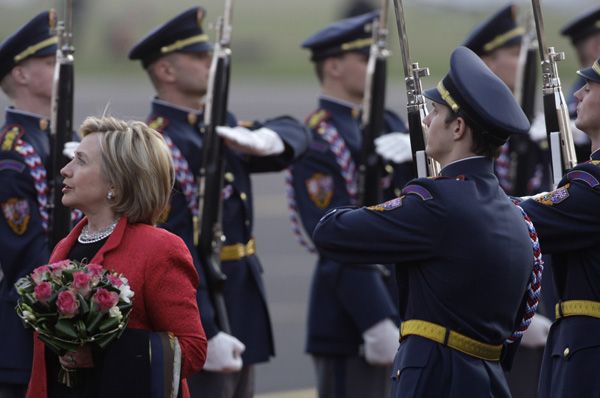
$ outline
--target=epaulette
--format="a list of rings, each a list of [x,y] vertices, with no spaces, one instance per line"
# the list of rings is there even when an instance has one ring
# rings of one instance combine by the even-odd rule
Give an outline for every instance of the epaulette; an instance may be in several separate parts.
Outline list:
[[[415,183],[406,185],[402,190],[399,197],[389,200],[383,203],[372,206],[367,207],[368,210],[380,212],[393,210],[397,208],[402,207],[404,198],[409,195],[414,195],[418,197],[423,201],[427,201],[433,199],[433,196],[429,190],[420,184]]]
[[[322,109],[316,111],[310,115],[306,118],[306,124],[310,129],[314,129],[316,127],[323,121],[329,118],[330,114],[331,113],[327,111]]]
[[[17,125],[13,125],[7,127],[0,135],[0,151],[13,151],[20,137],[24,135],[25,131],[21,126]]]
[[[433,199],[433,196],[429,190],[423,186],[418,184],[407,184],[402,190],[400,194],[404,196],[409,195],[415,195],[419,197],[424,201],[428,200]]]
[[[581,170],[574,170],[567,173],[566,178],[569,181],[580,181],[585,183],[591,187],[591,188],[595,188],[600,185],[598,179],[591,174],[585,171]]]
[[[600,166],[600,160],[590,160],[585,163],[588,163],[596,166]]]
[[[162,116],[158,116],[149,120],[147,124],[148,126],[149,127],[161,133],[162,133],[167,126],[169,122],[170,121],[166,118]]]

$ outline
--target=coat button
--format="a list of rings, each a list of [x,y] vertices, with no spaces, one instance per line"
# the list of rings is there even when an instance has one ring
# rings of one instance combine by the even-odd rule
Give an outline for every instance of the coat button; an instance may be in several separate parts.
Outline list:
[[[400,369],[399,368],[396,372],[396,378],[398,378],[399,377],[401,372],[400,373]]]
[[[247,200],[247,194],[245,192],[241,192],[240,194],[240,198],[244,201]]]
[[[224,176],[225,180],[229,183],[232,183],[234,180],[235,179],[233,173],[229,172],[226,172]]]
[[[570,349],[567,347],[566,347],[563,352],[563,355],[566,359],[570,353]]]

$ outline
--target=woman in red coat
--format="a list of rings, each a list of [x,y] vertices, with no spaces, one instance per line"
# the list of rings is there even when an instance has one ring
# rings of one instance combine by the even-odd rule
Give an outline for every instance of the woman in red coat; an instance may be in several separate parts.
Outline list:
[[[135,332],[170,332],[172,346],[180,346],[181,358],[182,397],[190,397],[184,378],[189,374],[201,370],[205,360],[207,343],[196,302],[196,290],[198,278],[190,253],[181,239],[165,230],[153,226],[167,206],[173,183],[173,169],[168,149],[160,134],[140,122],[126,122],[111,118],[87,118],[81,128],[83,139],[70,163],[61,170],[64,182],[62,203],[66,206],[80,209],[87,216],[55,248],[50,261],[54,262],[65,259],[84,260],[102,265],[109,270],[124,274],[127,278],[134,295],[128,327],[122,337],[103,351],[85,346],[78,350],[58,357],[38,339],[34,339],[34,360],[27,398],[68,397],[131,396],[152,395],[149,390],[132,390],[128,387],[139,383],[138,375],[144,374],[150,382],[156,382],[156,374],[151,372],[149,361],[156,361],[157,352],[149,353],[147,336],[141,345]],[[71,388],[56,381],[60,366],[76,371],[80,384]],[[114,381],[120,377],[125,381],[125,385]],[[176,361],[172,368],[178,368]]]

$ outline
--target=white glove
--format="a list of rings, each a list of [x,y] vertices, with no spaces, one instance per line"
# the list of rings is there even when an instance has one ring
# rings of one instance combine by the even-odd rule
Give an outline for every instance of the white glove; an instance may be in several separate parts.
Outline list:
[[[75,155],[75,152],[80,143],[75,141],[70,141],[65,143],[62,153],[64,156],[70,159],[73,159]]]
[[[366,362],[372,365],[376,365],[387,366],[393,363],[399,344],[399,330],[389,318],[386,318],[365,331],[363,335]]]
[[[226,144],[231,148],[245,154],[259,156],[264,156],[277,155],[283,153],[285,147],[283,142],[279,136],[274,131],[264,127],[256,130],[250,130],[244,127],[239,126],[235,127],[217,126],[216,130],[219,135],[224,139]]]
[[[386,160],[396,163],[401,163],[409,161],[412,161],[412,153],[410,140],[410,136],[404,133],[394,132],[393,133],[385,134],[375,139],[375,149],[376,153]]]
[[[546,343],[547,338],[552,322],[547,318],[539,314],[535,314],[533,318],[531,323],[522,338],[521,343],[524,347],[533,348],[544,347]]]
[[[219,332],[208,341],[207,356],[205,364],[203,369],[210,371],[221,372],[233,372],[241,370],[243,364],[241,356],[245,349],[245,345],[233,336],[222,332]]]
[[[542,141],[547,139],[547,134],[545,121],[545,117],[543,113],[538,113],[535,117],[531,124],[530,131],[529,129],[529,134],[531,141],[536,142]]]

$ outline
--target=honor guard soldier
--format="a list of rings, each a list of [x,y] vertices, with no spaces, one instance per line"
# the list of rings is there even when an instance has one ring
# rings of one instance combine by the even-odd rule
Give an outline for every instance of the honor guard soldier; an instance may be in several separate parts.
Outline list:
[[[575,94],[578,104],[576,126],[591,138],[591,160],[582,162],[573,169],[567,172],[555,191],[537,196],[521,203],[539,232],[540,244],[545,253],[552,254],[554,277],[557,286],[559,302],[556,306],[556,320],[551,328],[544,356],[538,394],[539,398],[558,397],[590,397],[600,395],[600,380],[598,372],[598,364],[600,360],[600,256],[598,249],[600,240],[600,58],[590,66],[577,73],[586,82]]]
[[[463,44],[477,54],[484,62],[510,89],[514,94],[517,84],[518,67],[523,67],[519,62],[520,53],[525,29],[517,24],[516,20],[517,6],[510,4],[500,10],[476,27],[468,36]],[[550,186],[550,170],[545,161],[544,153],[537,142],[532,141],[532,137],[525,135],[518,137],[512,138],[503,146],[500,154],[494,165],[494,169],[502,188],[510,195],[529,195],[548,190]],[[545,139],[545,128],[540,138]],[[521,166],[517,162],[526,162]],[[519,184],[522,179],[525,183]]]
[[[590,67],[600,55],[600,7],[595,8],[580,15],[568,23],[561,31],[562,35],[569,38],[576,51],[580,67],[585,68]],[[578,129],[573,127],[573,130],[577,158],[581,160],[588,159],[590,155],[589,137]],[[571,87],[566,99],[569,106],[570,119],[574,120],[577,116],[577,106],[578,102],[574,94],[578,90],[585,85],[586,81],[579,75]]]
[[[524,65],[520,61],[520,54],[527,55],[527,48],[522,48],[525,29],[517,24],[516,17],[518,9],[515,5],[509,4],[484,21],[470,33],[464,44],[478,55],[491,70],[516,94],[518,68],[522,68],[522,80],[520,86],[525,86],[529,84],[526,79],[534,79],[538,76],[528,76]],[[507,144],[503,145],[500,154],[494,164],[494,170],[501,186],[508,195],[529,195],[550,190],[550,171],[547,154],[541,147],[547,148],[546,131],[542,115],[538,118],[542,124],[536,129],[531,129],[528,135],[511,137]],[[515,369],[507,376],[513,398],[534,396],[537,389],[539,370],[551,320],[541,314],[536,314],[528,331],[525,335],[515,361]],[[549,278],[544,285],[544,298],[548,297],[552,303],[554,297],[552,282]],[[525,93],[520,92],[522,101],[526,103]],[[528,94],[534,96],[538,93],[537,88]],[[538,65],[536,51],[535,64]],[[548,259],[544,262],[549,265]],[[535,97],[531,101],[535,103]]]
[[[227,277],[223,294],[233,335],[222,332],[216,324],[214,306],[209,297],[205,265],[198,262],[198,250],[194,244],[194,217],[198,215],[198,178],[202,160],[204,107],[203,100],[206,94],[213,47],[202,27],[203,8],[197,7],[185,11],[152,31],[139,41],[130,52],[129,59],[140,60],[156,91],[148,124],[163,134],[171,150],[177,176],[168,214],[164,215],[161,226],[178,235],[185,241],[193,256],[200,275],[198,302],[204,328],[208,339],[208,355],[204,370],[188,379],[192,396],[229,397],[252,397],[254,385],[254,364],[268,361],[274,354],[273,338],[262,277],[262,267],[256,253],[253,231],[253,202],[250,177],[251,173],[283,170],[305,151],[308,145],[309,134],[302,124],[289,117],[280,117],[261,124],[254,123],[252,130],[238,125],[235,115],[229,113],[227,119],[229,125],[217,129],[235,149],[225,148],[225,179],[222,197],[224,202],[222,223],[226,240],[221,252],[222,271]]]
[[[423,120],[429,129],[425,152],[442,165],[440,177],[414,179],[404,187],[400,196],[382,204],[357,209],[337,208],[321,218],[312,237],[323,256],[345,263],[395,263],[400,299],[400,344],[392,370],[392,397],[511,397],[500,361],[504,343],[510,338],[517,341],[527,322],[521,323],[521,318],[530,319],[535,308],[535,295],[539,293],[539,285],[533,284],[530,298],[526,294],[526,287],[534,269],[536,278],[541,276],[539,246],[532,226],[501,189],[493,171],[493,158],[510,135],[527,134],[530,124],[508,88],[471,50],[459,46],[451,55],[449,72],[436,88],[426,91],[425,96],[432,101],[432,112]],[[355,290],[355,303],[370,300],[371,291]],[[527,296],[533,308],[525,313],[521,308]]]
[[[302,226],[310,235],[320,218],[331,208],[357,203],[357,163],[360,159],[362,140],[360,125],[361,105],[365,89],[366,69],[372,37],[371,27],[379,12],[372,12],[336,22],[311,36],[301,46],[309,50],[321,88],[318,108],[306,120],[307,126],[312,130],[313,142],[308,153],[292,167],[288,180],[288,194],[294,230],[298,235],[302,244],[313,250],[308,238],[302,238]],[[376,397],[389,395],[389,367],[398,344],[396,293],[390,266],[372,264],[364,267],[350,267],[320,252],[312,280],[309,303],[307,350],[314,358],[317,375],[319,398],[338,397]],[[376,139],[377,152],[385,159],[393,159],[398,165],[386,168],[395,173],[386,175],[381,183],[393,192],[393,186],[402,186],[391,180],[400,180],[402,184],[410,179],[412,170],[410,143],[404,122],[392,112],[386,111],[384,115],[385,131],[390,133]],[[369,292],[362,296],[357,292]]]
[[[20,278],[28,274],[36,267],[47,263],[50,254],[47,237],[48,223],[48,192],[47,170],[50,165],[49,120],[51,109],[52,84],[57,48],[57,37],[51,32],[49,11],[45,11],[36,16],[0,44],[0,86],[13,105],[7,109],[4,124],[0,131],[0,203],[2,214],[0,222],[0,266],[4,276],[0,280],[0,361],[0,397],[23,397],[30,375],[32,355],[32,332],[24,328],[14,309],[18,296],[13,284]]]

